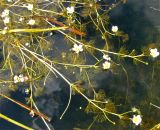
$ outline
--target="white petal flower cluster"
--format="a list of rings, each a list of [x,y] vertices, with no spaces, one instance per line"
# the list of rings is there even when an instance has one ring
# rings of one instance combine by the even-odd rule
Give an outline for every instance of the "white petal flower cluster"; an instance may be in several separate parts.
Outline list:
[[[153,48],[155,49],[150,49],[150,55],[154,58],[158,57],[159,56],[159,52],[158,52],[157,48]]]
[[[118,26],[112,26],[112,30],[111,28],[112,32],[116,33],[118,30]]]
[[[10,10],[6,9],[2,12],[1,17],[3,18],[8,16],[9,15],[9,11]]]
[[[139,125],[142,121],[142,119],[140,115],[133,115],[132,121],[135,125]]]
[[[10,11],[7,9],[6,9],[2,12],[1,16],[3,19],[4,24],[6,24],[10,22],[9,13]]]
[[[30,19],[27,24],[30,25],[34,25],[35,24],[35,20],[31,19]]]
[[[103,69],[106,69],[104,70],[109,69],[110,69],[111,65],[112,64],[108,61],[106,61],[101,65],[103,65]]]
[[[104,59],[108,61],[112,60],[111,59],[109,56],[104,54],[103,56],[103,60]]]
[[[73,48],[71,50],[78,54],[78,53],[83,51],[83,45],[79,44],[81,45],[74,44]]]
[[[67,9],[67,13],[69,14],[73,14],[75,10],[73,6],[65,8]]]
[[[111,65],[110,60],[111,62],[111,58],[107,55],[103,55],[103,59],[107,60],[102,64],[104,70],[105,69],[106,71],[106,69],[110,69]]]
[[[23,76],[23,74],[18,75],[20,76],[15,75],[13,79],[14,81],[14,83],[23,82],[28,81],[28,77],[27,76]]]

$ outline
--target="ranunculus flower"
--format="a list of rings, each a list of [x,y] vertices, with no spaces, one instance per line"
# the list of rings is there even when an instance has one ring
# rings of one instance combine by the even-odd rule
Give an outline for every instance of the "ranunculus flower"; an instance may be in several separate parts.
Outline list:
[[[157,49],[158,48],[153,48],[155,49],[150,49],[150,54],[153,58],[157,58],[155,57],[159,56],[159,53]]]
[[[135,125],[139,125],[141,123],[142,119],[140,115],[133,115],[132,121]]]
[[[72,51],[76,52],[78,55],[78,53],[83,51],[83,45],[79,45],[75,44],[74,45],[72,49]]]

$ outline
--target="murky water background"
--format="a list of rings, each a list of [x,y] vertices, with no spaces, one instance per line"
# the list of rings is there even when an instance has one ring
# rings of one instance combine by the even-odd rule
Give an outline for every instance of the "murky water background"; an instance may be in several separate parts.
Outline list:
[[[131,64],[130,61],[123,64],[128,72],[129,79],[128,83],[124,72],[120,71],[119,70],[119,74],[112,73],[103,73],[100,78],[95,79],[97,85],[105,90],[108,97],[112,97],[119,108],[121,108],[120,112],[126,111],[130,108],[135,106],[142,110],[142,114],[144,114],[144,122],[149,124],[143,129],[148,130],[152,126],[160,122],[160,110],[153,108],[149,105],[150,101],[160,106],[160,92],[158,78],[159,80],[159,68],[152,68],[152,62],[149,58],[151,65],[147,66],[141,64],[137,66]],[[160,41],[159,28],[160,30],[160,11],[155,9],[160,9],[160,0],[128,0],[128,3],[120,6],[112,11],[111,16],[111,20],[114,25],[118,25],[121,30],[128,34],[130,38],[126,44],[125,42],[127,48],[131,50],[135,48],[140,51],[139,47],[140,48],[150,43],[159,43]],[[78,95],[73,96],[70,108],[62,120],[57,119],[64,109],[68,98],[68,92],[67,85],[60,79],[50,76],[48,81],[45,87],[45,92],[43,96],[37,99],[37,104],[40,110],[44,112],[48,116],[52,117],[51,123],[55,130],[71,130],[74,128],[87,128],[92,121],[92,115],[87,115],[78,107],[85,105],[85,100]],[[2,104],[0,107],[1,112],[8,115],[12,118],[25,124],[33,127],[37,130],[46,130],[46,128],[39,119],[35,118],[33,122],[32,121],[33,119],[29,116],[28,112],[16,105],[10,102],[5,100],[1,100]],[[139,130],[141,127],[135,127],[129,123],[127,127],[123,122],[119,122],[115,127],[109,123],[99,124],[97,122],[91,130]],[[22,129],[12,124],[0,119],[0,130],[20,130]],[[24,100],[24,93],[19,91],[11,95],[16,99],[20,100],[22,103]],[[60,43],[64,42],[63,39],[56,35],[51,40],[56,43],[56,42]],[[156,71],[153,79],[150,77],[154,69]]]

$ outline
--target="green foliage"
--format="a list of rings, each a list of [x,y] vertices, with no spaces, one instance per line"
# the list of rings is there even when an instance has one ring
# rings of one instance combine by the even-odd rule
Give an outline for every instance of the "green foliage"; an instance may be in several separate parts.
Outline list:
[[[85,112],[94,116],[94,120],[101,123],[108,121],[114,124],[116,123],[109,119],[110,115],[123,119],[123,115],[133,112],[130,111],[122,114],[117,113],[118,109],[113,101],[108,99],[109,98],[105,91],[97,88],[97,84],[96,77],[101,78],[102,73],[107,74],[114,71],[114,68],[121,66],[125,63],[125,58],[132,59],[135,64],[140,63],[147,64],[149,60],[145,57],[155,58],[150,54],[150,48],[158,48],[157,44],[151,44],[143,48],[140,52],[134,49],[130,51],[127,50],[127,41],[129,40],[129,36],[122,31],[116,25],[111,27],[112,23],[110,23],[110,11],[118,6],[119,4],[126,3],[126,0],[118,0],[113,3],[109,3],[108,1],[82,0],[74,1],[56,1],[30,0],[16,1],[9,2],[2,0],[0,3],[1,10],[0,31],[0,48],[1,50],[0,54],[3,58],[1,62],[1,72],[3,73],[0,77],[0,93],[5,94],[16,91],[21,88],[26,87],[25,93],[28,97],[25,102],[31,106],[31,111],[35,107],[37,97],[43,96],[45,89],[45,84],[48,80],[50,73],[57,78],[60,77],[67,83],[70,88],[70,98],[67,106],[60,118],[61,119],[69,107],[72,96],[72,94],[79,94],[86,99],[88,103],[85,109]],[[158,71],[159,61],[158,60],[154,65]],[[127,72],[123,66],[122,68],[126,75],[128,80]],[[128,120],[132,121],[129,114],[129,116],[124,116]],[[7,70],[8,74],[4,79],[5,71]],[[116,27],[117,30],[112,29],[112,27]],[[41,117],[46,117],[42,114],[40,114]],[[93,33],[90,37],[89,33]],[[121,58],[123,62],[119,61]]]
[[[100,111],[96,106],[90,103],[88,103],[87,108],[86,106],[85,110],[87,113],[91,113],[94,114],[94,118],[97,122],[101,122],[101,123],[106,121],[109,119],[105,117],[108,115],[108,112],[112,112],[115,113],[116,111],[116,109],[114,103],[110,100],[107,99],[104,91],[103,90],[99,90],[97,94],[95,96],[94,103],[99,107],[105,111],[105,115],[104,112]]]
[[[123,33],[125,32],[119,31],[115,34],[121,38],[123,43],[127,42],[129,39],[129,38],[128,34]]]

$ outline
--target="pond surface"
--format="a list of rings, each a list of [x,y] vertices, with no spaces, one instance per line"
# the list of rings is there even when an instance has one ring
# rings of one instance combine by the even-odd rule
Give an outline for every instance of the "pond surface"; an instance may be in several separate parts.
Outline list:
[[[118,107],[119,112],[127,111],[132,107],[136,107],[141,110],[144,120],[143,120],[145,125],[142,127],[138,126],[136,127],[131,124],[126,125],[126,124],[115,119],[118,123],[115,126],[107,122],[101,124],[95,123],[91,129],[92,130],[148,130],[160,121],[160,110],[149,105],[151,102],[160,106],[160,91],[159,87],[160,67],[153,67],[153,60],[149,58],[151,65],[146,66],[141,64],[137,66],[132,64],[129,60],[124,65],[128,73],[128,82],[125,75],[122,71],[118,75],[111,72],[110,74],[103,73],[101,77],[97,77],[96,81],[100,89],[104,89],[108,97],[114,99],[115,103]],[[119,28],[129,35],[129,41],[125,43],[127,48],[130,50],[135,49],[139,49],[146,45],[151,43],[155,43],[160,44],[160,37],[159,33],[160,27],[160,0],[128,0],[128,4],[121,5],[112,11],[110,15],[113,25],[118,25]],[[71,105],[69,109],[62,120],[57,119],[64,109],[68,100],[68,93],[67,85],[61,80],[50,77],[49,81],[46,88],[46,92],[43,97],[37,99],[37,104],[42,111],[52,118],[51,124],[52,126],[51,130],[87,130],[88,126],[92,123],[93,119],[92,115],[88,115],[83,112],[83,109],[87,102],[79,95],[73,95]],[[6,115],[29,126],[33,127],[37,130],[47,130],[47,129],[40,120],[39,118],[35,117],[33,122],[33,118],[29,116],[28,112],[16,105],[10,102],[11,101],[1,100],[2,104],[0,107],[0,111]],[[1,119],[0,120],[0,130],[22,130],[18,127]],[[24,102],[24,95],[23,91],[19,90],[18,92],[12,94],[12,98],[20,100],[18,101]],[[56,39],[53,35],[53,41]],[[60,42],[64,41],[61,38]],[[78,108],[82,107],[82,109]]]

